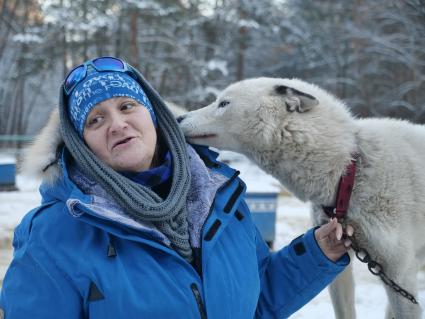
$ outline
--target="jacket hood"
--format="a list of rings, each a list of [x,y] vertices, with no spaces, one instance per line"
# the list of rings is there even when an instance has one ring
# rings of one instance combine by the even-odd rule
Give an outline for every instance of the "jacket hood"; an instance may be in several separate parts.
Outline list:
[[[59,112],[56,108],[50,115],[48,122],[24,153],[24,158],[20,169],[23,174],[35,177],[42,180],[40,191],[42,198],[42,203],[48,203],[58,200],[64,202],[68,208],[69,213],[75,217],[82,219],[80,210],[76,209],[77,204],[81,207],[85,207],[89,214],[95,216],[97,220],[101,219],[111,221],[115,224],[121,224],[153,234],[163,242],[167,242],[163,235],[151,225],[146,223],[136,223],[128,217],[125,211],[110,199],[108,195],[93,189],[88,189],[76,179],[76,175],[67,159],[70,155],[67,151],[63,151],[64,144],[61,136]],[[194,248],[199,246],[202,226],[208,214],[217,190],[234,174],[234,169],[224,168],[225,172],[218,173],[208,169],[195,150],[188,144],[189,164],[192,175],[190,191],[187,198],[188,211],[195,213],[187,215],[190,229],[190,241]]]

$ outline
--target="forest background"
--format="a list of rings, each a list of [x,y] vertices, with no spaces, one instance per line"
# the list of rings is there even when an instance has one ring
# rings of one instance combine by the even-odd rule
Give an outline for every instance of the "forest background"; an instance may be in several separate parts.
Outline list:
[[[344,100],[357,117],[390,116],[425,124],[425,0],[347,0],[341,1],[321,0],[215,0],[142,0],[0,0],[0,136],[32,136],[44,125],[52,108],[57,105],[60,85],[67,72],[74,66],[92,57],[106,55],[121,57],[140,70],[156,89],[168,100],[189,109],[199,108],[214,100],[219,91],[231,83],[246,78],[263,76],[276,77],[295,77],[318,84]],[[3,146],[19,146],[19,138],[12,141],[3,139]]]

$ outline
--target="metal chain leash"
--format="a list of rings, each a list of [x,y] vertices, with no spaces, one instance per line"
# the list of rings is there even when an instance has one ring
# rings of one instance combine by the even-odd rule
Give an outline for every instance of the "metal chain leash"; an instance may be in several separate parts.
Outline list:
[[[374,276],[379,276],[384,283],[390,287],[397,293],[407,299],[414,304],[419,304],[415,297],[397,284],[391,279],[387,275],[383,270],[383,266],[378,262],[373,260],[367,250],[359,247],[353,242],[353,238],[351,236],[352,243],[351,247],[355,252],[356,257],[362,262],[367,264],[369,270]]]

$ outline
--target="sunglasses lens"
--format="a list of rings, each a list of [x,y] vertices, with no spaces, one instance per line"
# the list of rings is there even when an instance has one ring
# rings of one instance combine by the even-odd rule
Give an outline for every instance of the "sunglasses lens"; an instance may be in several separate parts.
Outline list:
[[[119,71],[124,72],[128,71],[125,66],[124,62],[116,58],[110,57],[102,57],[91,61],[92,65],[98,71]],[[86,62],[86,63],[76,68],[70,72],[65,81],[64,88],[65,88],[65,92],[68,96],[74,88],[86,75],[86,66],[91,62]]]
[[[120,60],[115,58],[109,57],[103,57],[101,58],[95,59],[93,62],[94,66],[100,71],[120,71],[125,69],[124,63]]]
[[[64,85],[66,93],[69,94],[77,83],[84,77],[85,70],[84,66],[80,66],[71,71],[71,72],[67,77]]]

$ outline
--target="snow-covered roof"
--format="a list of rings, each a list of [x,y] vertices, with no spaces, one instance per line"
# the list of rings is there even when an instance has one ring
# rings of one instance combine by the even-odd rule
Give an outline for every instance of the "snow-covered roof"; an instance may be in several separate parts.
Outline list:
[[[16,163],[16,159],[14,157],[5,155],[0,155],[0,165],[3,164],[14,164]]]

